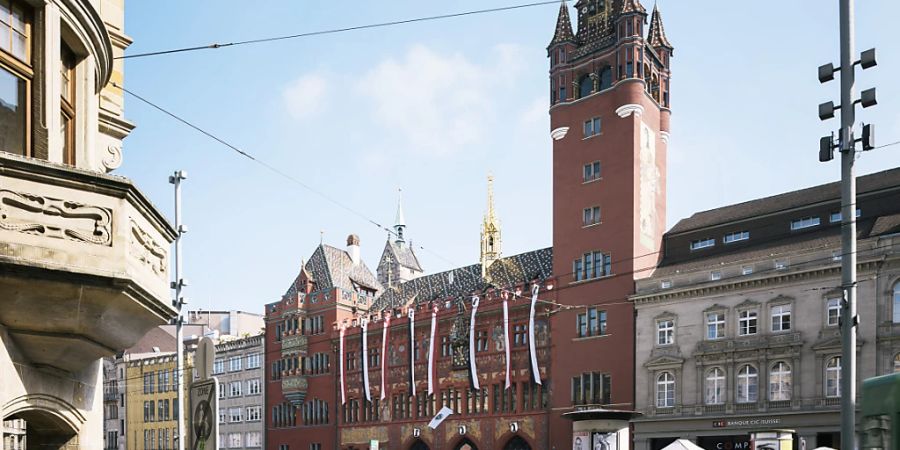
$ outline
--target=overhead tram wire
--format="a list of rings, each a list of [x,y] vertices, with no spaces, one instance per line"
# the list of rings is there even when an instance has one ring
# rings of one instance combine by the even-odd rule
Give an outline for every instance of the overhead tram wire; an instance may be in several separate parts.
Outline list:
[[[310,37],[354,31],[387,27],[421,22],[432,21],[482,14],[501,12],[547,5],[558,5],[561,0],[548,0],[538,2],[483,9],[406,19],[370,24],[307,32],[289,35],[277,36],[224,43],[216,43],[205,45],[171,49],[120,56],[114,59],[129,59],[205,50],[213,50],[228,47],[272,42]]]
[[[130,90],[121,86],[116,83],[112,83],[113,86],[133,96],[144,103],[236,152],[242,156],[254,162],[303,188],[325,200],[345,210],[393,236],[397,236],[395,231],[368,217],[364,214],[312,187],[287,173],[241,149],[210,132],[202,128]],[[655,266],[634,270],[614,273],[603,278],[608,279],[653,270]],[[539,299],[538,302],[557,306],[561,310],[575,309],[595,305],[565,305],[547,300]],[[457,264],[434,251],[421,245],[415,245],[420,249],[431,254],[455,267],[459,267]],[[615,263],[620,263],[647,257],[661,253],[657,251],[612,261]],[[485,284],[490,285],[489,281],[480,276],[463,270],[462,274],[468,275]],[[822,228],[844,227],[843,223],[828,224]],[[555,278],[572,275],[574,271],[554,275]],[[507,288],[497,287],[494,288],[512,294],[516,294]],[[557,287],[557,292],[575,286]],[[771,242],[785,240],[794,236],[787,236]],[[894,143],[885,144],[885,146],[900,144],[900,140]],[[518,298],[523,298],[522,294],[514,296]],[[604,305],[613,304],[605,301]]]

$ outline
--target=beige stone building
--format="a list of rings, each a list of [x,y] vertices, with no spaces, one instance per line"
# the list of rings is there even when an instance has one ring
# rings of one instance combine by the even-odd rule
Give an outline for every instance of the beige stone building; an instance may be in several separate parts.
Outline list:
[[[98,449],[104,447],[102,359],[132,346],[150,329],[174,319],[169,290],[169,245],[177,233],[164,217],[128,179],[107,174],[122,164],[122,141],[134,126],[123,115],[123,92],[112,84],[124,82],[122,53],[131,41],[124,33],[124,0],[0,0],[0,91],[0,343],[0,417],[4,422],[23,421],[28,447]]]
[[[651,277],[637,282],[637,294],[631,298],[636,308],[636,406],[645,416],[635,421],[635,445],[638,450],[658,450],[677,438],[689,438],[708,450],[748,448],[751,432],[778,429],[795,430],[795,448],[839,447],[839,425],[841,347],[839,331],[840,309],[840,196],[838,182],[694,214],[675,225],[663,238],[664,256]],[[900,168],[861,177],[858,181],[858,312],[860,319],[858,347],[858,380],[892,372],[900,357]]]

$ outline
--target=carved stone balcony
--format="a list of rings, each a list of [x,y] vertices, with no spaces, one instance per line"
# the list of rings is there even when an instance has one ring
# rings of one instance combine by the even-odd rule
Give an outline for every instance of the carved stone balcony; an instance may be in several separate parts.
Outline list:
[[[305,355],[307,348],[307,336],[299,334],[290,334],[283,336],[281,345],[282,351],[282,356],[286,356],[292,354],[301,353]]]
[[[177,314],[171,305],[169,285],[169,246],[176,233],[162,215],[131,182],[125,179],[0,153],[0,323],[15,344],[22,359],[32,364],[75,373],[100,358],[133,346],[150,328],[169,322]]]
[[[284,396],[288,401],[297,406],[301,405],[305,399],[308,388],[308,382],[306,377],[299,374],[299,371],[292,371],[284,374],[282,378],[282,391]]]

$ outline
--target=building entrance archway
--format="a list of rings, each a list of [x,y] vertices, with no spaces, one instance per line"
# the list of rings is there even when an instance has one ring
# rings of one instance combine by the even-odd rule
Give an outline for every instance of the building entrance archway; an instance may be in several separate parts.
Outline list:
[[[419,439],[417,439],[417,440],[413,442],[409,448],[409,450],[430,450],[429,446],[426,443]]]
[[[473,442],[468,439],[463,439],[462,441],[457,444],[454,448],[454,450],[478,450],[478,448]]]
[[[21,440],[23,434],[25,448],[36,448],[44,450],[74,450],[79,448],[77,431],[59,416],[43,410],[35,409],[21,411],[3,418],[3,422],[15,421],[16,425],[13,432],[21,432],[24,427],[24,433],[9,437]]]
[[[522,437],[518,436],[514,436],[509,440],[503,448],[503,450],[532,450],[531,446]]]

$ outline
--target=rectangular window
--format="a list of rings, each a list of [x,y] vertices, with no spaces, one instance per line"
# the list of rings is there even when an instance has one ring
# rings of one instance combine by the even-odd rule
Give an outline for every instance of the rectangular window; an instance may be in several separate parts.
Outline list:
[[[254,379],[247,380],[247,387],[248,395],[257,395],[261,393],[261,381],[258,377]]]
[[[714,272],[710,272],[710,280],[712,281],[716,281],[721,280],[722,276],[722,272],[720,271],[712,271]]]
[[[573,274],[575,281],[579,281],[607,276],[611,274],[611,255],[599,252],[584,253],[582,258],[575,260],[573,264]]]
[[[841,298],[833,298],[827,300],[826,305],[826,324],[830,326],[835,326],[839,324],[841,311]]]
[[[742,266],[741,271],[742,275],[749,275],[753,273],[753,267],[751,266]]]
[[[449,357],[451,354],[451,344],[449,336],[441,336],[441,357]]]
[[[830,214],[829,219],[830,223],[841,222],[842,220],[842,212],[838,211]],[[861,215],[861,211],[858,207],[855,211],[855,214],[858,219]]]
[[[657,341],[658,345],[669,345],[674,343],[674,320],[669,319],[657,321]]]
[[[775,260],[774,262],[774,266],[776,270],[782,270],[787,269],[788,265],[787,261],[783,261]]]
[[[255,353],[247,355],[247,369],[252,369],[259,368],[261,364],[261,357],[260,353]]]
[[[0,48],[8,53],[0,53],[0,61],[7,61],[7,66],[0,65],[0,114],[3,118],[3,125],[0,129],[0,151],[7,152],[23,156],[29,156],[27,141],[29,130],[28,108],[32,73],[30,62],[30,48],[31,18],[28,10],[17,1],[3,0],[0,4]]]
[[[237,381],[229,383],[229,397],[237,397],[242,395],[242,384],[240,381]]]
[[[256,448],[261,447],[261,432],[257,431],[252,432],[247,432],[246,437],[245,444],[246,442],[246,447],[251,448]]]
[[[229,422],[232,423],[241,422],[241,408],[229,408],[228,411]]]
[[[584,138],[590,137],[601,134],[601,119],[598,117],[594,117],[584,122],[583,126]]]
[[[61,140],[63,147],[63,163],[71,165],[75,164],[75,76],[75,67],[76,61],[74,53],[69,49],[65,42],[61,43],[60,71],[62,83],[61,88],[61,111],[60,134]]]
[[[514,339],[513,346],[524,346],[528,344],[528,333],[527,335],[528,328],[528,324],[521,324],[517,325],[514,325]]]
[[[739,313],[739,333],[741,336],[754,335],[757,333],[758,321],[758,313],[754,310],[744,310]]]
[[[583,170],[583,181],[586,182],[592,181],[601,178],[601,165],[599,161],[595,161],[584,165]]]
[[[667,289],[672,287],[672,281],[670,280],[662,280],[660,284],[660,287],[663,289]]]
[[[697,250],[701,249],[715,246],[715,239],[711,238],[704,238],[706,239],[695,240],[691,242],[690,247],[691,250]]]
[[[725,337],[725,314],[721,312],[706,313],[707,335],[707,339],[719,339]]]
[[[247,407],[246,414],[246,421],[260,421],[261,413],[261,408],[258,406]]]
[[[789,305],[777,305],[771,307],[771,321],[772,325],[771,330],[774,332],[787,331],[791,329],[791,306]]]
[[[242,358],[238,356],[234,356],[236,357],[231,357],[228,359],[229,367],[229,371],[238,371],[242,369]]]
[[[790,226],[790,230],[798,230],[812,227],[820,225],[820,217],[805,217],[803,218],[791,221]]]
[[[728,244],[749,239],[750,235],[749,231],[743,231],[739,232],[730,233],[726,234],[723,239],[723,243]]]
[[[588,226],[598,224],[600,223],[600,206],[595,206],[583,209],[583,226]]]
[[[592,307],[586,309],[585,313],[579,314],[577,316],[577,325],[578,337],[596,336],[606,334],[606,311],[600,311],[596,308]]]
[[[213,374],[220,374],[224,372],[224,359],[222,358],[216,358],[214,361]]]

